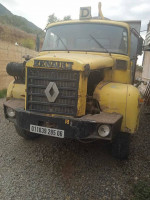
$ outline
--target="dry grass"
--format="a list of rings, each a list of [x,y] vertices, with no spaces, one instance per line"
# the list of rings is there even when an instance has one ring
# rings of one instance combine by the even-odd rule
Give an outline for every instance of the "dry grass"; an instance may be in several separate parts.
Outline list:
[[[11,26],[5,25],[4,25],[0,23],[0,40],[9,42],[15,44],[17,42],[20,46],[24,46],[24,43],[29,40],[31,44],[32,43],[35,44],[31,46],[31,49],[35,49],[36,37],[36,35],[27,33],[21,30]],[[42,45],[42,40],[41,42],[41,47]]]

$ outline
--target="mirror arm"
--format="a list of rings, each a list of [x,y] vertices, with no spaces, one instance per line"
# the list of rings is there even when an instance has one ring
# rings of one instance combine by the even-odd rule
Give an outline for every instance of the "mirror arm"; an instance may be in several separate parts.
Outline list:
[[[134,28],[130,28],[130,30],[138,39],[142,38],[143,39],[140,35]]]

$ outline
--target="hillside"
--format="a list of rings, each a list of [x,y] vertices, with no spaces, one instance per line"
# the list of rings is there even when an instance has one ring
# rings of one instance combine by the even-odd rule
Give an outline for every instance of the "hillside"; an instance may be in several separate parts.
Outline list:
[[[16,43],[20,46],[21,46],[31,49],[35,50],[36,42],[36,35],[34,34],[28,33],[12,26],[5,25],[0,23],[0,40],[3,41],[4,41],[15,44]],[[41,47],[43,42],[43,38],[40,38],[40,47]]]
[[[0,3],[0,16],[7,15],[12,15],[12,13]]]
[[[5,16],[0,16],[0,23],[13,26],[22,30],[28,33],[38,34],[42,32],[42,29],[39,28],[35,25],[24,18],[20,16],[14,15],[3,15]]]
[[[44,31],[31,22],[24,18],[20,16],[15,15],[12,13],[6,8],[1,4],[0,5],[0,40],[8,42],[15,44],[16,43],[20,46],[21,46],[35,50],[36,42],[36,38],[37,34],[39,35],[40,39],[40,48],[42,45],[43,40],[45,33],[44,35]]]
[[[31,22],[24,18],[23,17],[12,14],[10,11],[1,4],[0,5],[0,22],[1,24],[10,25],[20,29],[28,33],[39,34],[43,37],[44,33],[43,33],[42,29],[41,29]]]

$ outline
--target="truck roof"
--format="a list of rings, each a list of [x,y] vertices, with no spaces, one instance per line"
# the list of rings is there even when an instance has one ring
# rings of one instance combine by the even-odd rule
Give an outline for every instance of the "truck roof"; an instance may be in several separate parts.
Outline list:
[[[105,24],[109,24],[118,26],[122,26],[128,29],[129,29],[129,24],[125,22],[119,21],[108,20],[94,19],[91,19],[87,20],[74,20],[64,21],[53,23],[48,24],[46,27],[46,29],[50,28],[50,27],[62,25],[67,24],[83,23],[94,23]]]

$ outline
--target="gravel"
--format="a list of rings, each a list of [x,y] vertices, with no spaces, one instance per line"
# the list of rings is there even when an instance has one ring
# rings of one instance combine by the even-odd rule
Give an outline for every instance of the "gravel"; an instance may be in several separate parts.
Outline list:
[[[149,168],[150,166],[150,117],[143,115],[140,121],[140,125],[138,133],[132,137],[131,144],[131,153],[128,160],[124,161],[115,160],[111,155],[109,146],[107,143],[97,142],[86,144],[66,139],[61,139],[43,136],[33,141],[28,141],[18,136],[14,128],[13,124],[4,119],[3,106],[4,99],[0,99],[0,199],[5,200],[28,200],[32,199],[37,200],[41,199],[48,200],[119,200],[128,200],[132,199],[132,192],[134,183],[136,183],[140,180],[150,180]]]

